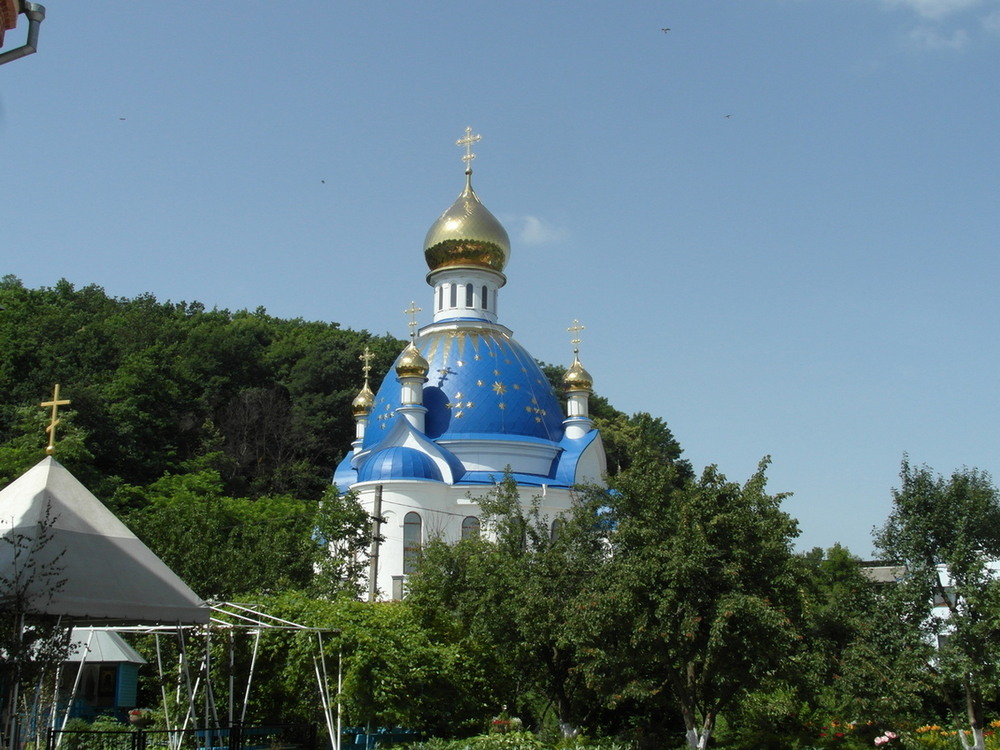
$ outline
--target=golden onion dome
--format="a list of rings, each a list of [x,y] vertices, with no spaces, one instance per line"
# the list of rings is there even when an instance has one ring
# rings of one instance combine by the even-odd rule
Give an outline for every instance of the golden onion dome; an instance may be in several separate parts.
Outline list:
[[[465,189],[451,206],[446,210],[428,230],[424,244],[425,259],[431,271],[449,267],[482,267],[502,273],[510,257],[510,243],[508,234],[502,225],[479,200],[471,185],[471,171],[466,171],[467,179]]]
[[[354,399],[352,403],[353,416],[360,417],[369,414],[374,403],[374,393],[372,392],[366,379],[363,387]]]
[[[593,385],[593,381],[592,377],[581,364],[576,357],[573,363],[565,373],[562,380],[565,390],[570,391],[590,391]]]
[[[398,377],[419,377],[426,378],[429,369],[429,365],[427,361],[411,342],[400,356],[395,368]]]

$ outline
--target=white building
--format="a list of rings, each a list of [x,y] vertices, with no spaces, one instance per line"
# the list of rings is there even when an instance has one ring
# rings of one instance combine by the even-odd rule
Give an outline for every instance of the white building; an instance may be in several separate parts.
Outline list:
[[[336,470],[333,481],[341,491],[355,489],[364,508],[373,513],[379,494],[383,542],[378,551],[377,587],[381,598],[400,598],[420,546],[431,537],[453,542],[480,530],[477,499],[487,494],[509,467],[526,503],[540,496],[542,513],[551,519],[571,506],[574,484],[602,481],[606,468],[605,450],[590,418],[588,402],[593,382],[576,355],[564,378],[568,414],[563,415],[558,398],[534,359],[499,321],[499,298],[511,250],[507,231],[478,198],[471,185],[471,169],[467,165],[464,191],[429,229],[424,244],[433,313],[432,323],[411,331],[411,342],[400,354],[376,395],[366,383],[353,403],[357,429],[353,449]],[[466,146],[465,164],[471,164],[470,144],[479,138],[468,134],[457,143]]]

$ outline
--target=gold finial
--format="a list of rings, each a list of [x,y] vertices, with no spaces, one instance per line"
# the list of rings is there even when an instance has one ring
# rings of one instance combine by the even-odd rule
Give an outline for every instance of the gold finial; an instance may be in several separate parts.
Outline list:
[[[55,383],[52,400],[40,404],[42,408],[51,407],[51,414],[50,423],[45,431],[49,434],[49,442],[46,451],[46,455],[53,455],[55,451],[55,429],[60,421],[58,417],[58,407],[62,405],[68,405],[71,403],[68,399],[59,400],[59,385]]]
[[[575,319],[570,327],[566,330],[574,334],[571,341],[575,358],[577,358],[579,353],[579,345],[581,341],[579,334],[580,331],[585,330],[585,327],[579,323],[579,321]]]
[[[374,358],[374,354],[370,350],[370,348],[366,345],[363,352],[358,358],[363,362],[363,369],[365,381],[368,381],[371,368],[371,363]]]
[[[466,165],[466,174],[471,174],[471,162],[475,159],[476,155],[471,150],[471,145],[481,140],[482,136],[478,134],[472,135],[472,127],[466,127],[464,137],[457,140],[456,145],[465,147],[466,154],[461,158]]]
[[[415,337],[415,332],[418,324],[416,320],[416,314],[422,311],[422,309],[416,306],[415,302],[411,301],[411,306],[402,312],[410,316],[410,321],[407,323],[410,328],[410,334],[411,342]]]

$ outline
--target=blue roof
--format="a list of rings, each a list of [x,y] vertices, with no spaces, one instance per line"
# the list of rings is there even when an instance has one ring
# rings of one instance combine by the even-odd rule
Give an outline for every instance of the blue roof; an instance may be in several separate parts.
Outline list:
[[[563,414],[557,398],[544,374],[527,351],[500,328],[470,326],[466,328],[441,328],[417,337],[414,344],[430,365],[428,380],[424,387],[424,405],[427,409],[425,431],[428,438],[534,438],[557,443],[563,438]],[[375,447],[391,424],[400,403],[400,387],[392,369],[385,378],[375,398],[364,440],[364,448]]]
[[[393,446],[379,451],[370,456],[358,472],[358,481],[381,481],[409,479],[421,479],[442,482],[442,476],[435,462],[427,455],[413,448],[398,446]]]

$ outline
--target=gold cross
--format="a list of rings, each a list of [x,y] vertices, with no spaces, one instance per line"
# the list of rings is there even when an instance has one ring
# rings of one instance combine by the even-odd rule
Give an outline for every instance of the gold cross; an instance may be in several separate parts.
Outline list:
[[[422,311],[422,309],[416,306],[415,302],[411,301],[411,306],[402,312],[410,316],[410,320],[408,324],[410,328],[410,333],[411,341],[415,336],[415,332],[417,325],[416,314]]]
[[[46,451],[47,456],[55,453],[55,429],[60,421],[57,415],[59,406],[71,404],[70,400],[59,400],[59,385],[55,384],[52,400],[40,404],[41,407],[51,407],[51,414],[50,423],[46,430],[49,435],[49,442]]]
[[[471,161],[477,156],[471,150],[472,144],[481,140],[482,136],[478,134],[473,135],[471,126],[465,129],[465,136],[456,141],[456,145],[465,147],[466,152],[462,159],[466,165],[466,172],[471,174]]]
[[[363,370],[365,379],[367,382],[371,368],[371,362],[374,358],[374,354],[370,350],[370,348],[366,345],[363,352],[358,358],[363,362]]]
[[[578,355],[579,351],[579,345],[581,342],[579,335],[579,331],[585,330],[585,327],[579,323],[579,321],[575,319],[570,327],[566,330],[574,334],[574,336],[571,340],[574,348],[574,355]]]

